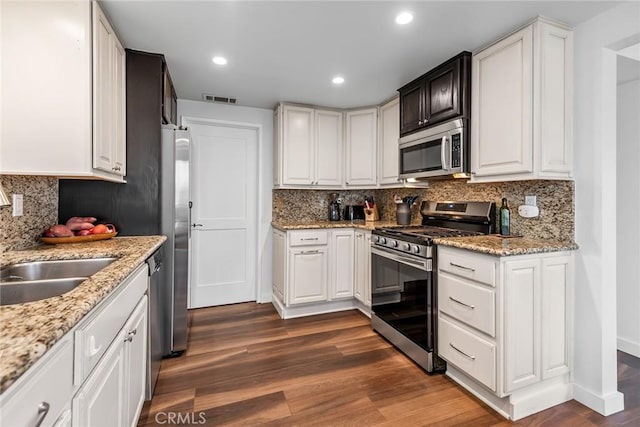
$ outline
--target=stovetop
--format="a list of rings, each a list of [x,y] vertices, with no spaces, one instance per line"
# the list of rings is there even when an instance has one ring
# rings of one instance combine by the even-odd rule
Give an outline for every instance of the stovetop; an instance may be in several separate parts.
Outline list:
[[[416,237],[426,242],[434,238],[455,237],[460,237],[477,235],[481,235],[485,233],[480,232],[448,228],[423,225],[419,225],[417,226],[397,226],[385,227],[378,229],[378,234],[384,233],[386,235],[402,237]]]

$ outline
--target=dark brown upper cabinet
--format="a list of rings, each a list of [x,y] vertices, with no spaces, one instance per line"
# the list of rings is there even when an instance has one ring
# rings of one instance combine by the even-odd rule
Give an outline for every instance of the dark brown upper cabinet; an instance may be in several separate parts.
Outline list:
[[[466,51],[461,53],[399,89],[400,97],[400,136],[458,117],[470,118],[471,53]]]
[[[177,125],[177,96],[166,64],[165,62],[163,73],[163,93],[162,120],[164,124],[170,124]]]

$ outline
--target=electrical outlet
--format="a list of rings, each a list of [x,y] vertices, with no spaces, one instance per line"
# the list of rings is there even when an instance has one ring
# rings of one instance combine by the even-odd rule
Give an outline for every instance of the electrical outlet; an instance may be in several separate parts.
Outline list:
[[[12,202],[13,216],[15,217],[22,216],[23,214],[23,195],[21,194],[13,194],[12,197]]]
[[[534,195],[525,195],[525,205],[536,206],[536,196]]]

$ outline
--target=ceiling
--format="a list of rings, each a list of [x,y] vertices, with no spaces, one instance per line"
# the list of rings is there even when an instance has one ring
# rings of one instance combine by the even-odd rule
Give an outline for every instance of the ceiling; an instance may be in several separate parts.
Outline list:
[[[473,51],[541,14],[576,26],[618,3],[605,1],[499,1],[495,2],[477,1],[464,2],[452,1],[411,2],[389,1],[137,1],[103,0],[102,5],[126,48],[165,54],[177,94],[180,99],[202,100],[203,93],[236,98],[239,105],[270,108],[280,101],[298,102],[329,107],[346,108],[378,104],[395,95],[396,89],[463,50]],[[414,20],[401,27],[394,22],[396,14],[405,10],[413,11]],[[229,60],[226,66],[215,65],[211,60],[214,55],[223,55]],[[330,80],[337,75],[344,76],[345,83],[337,87]]]

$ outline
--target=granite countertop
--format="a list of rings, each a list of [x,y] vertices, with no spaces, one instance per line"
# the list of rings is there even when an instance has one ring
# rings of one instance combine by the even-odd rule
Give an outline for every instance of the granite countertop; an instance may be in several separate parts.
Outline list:
[[[273,227],[282,231],[304,229],[318,229],[341,228],[356,228],[370,230],[381,227],[398,226],[397,222],[393,221],[379,221],[367,222],[363,220],[345,221],[335,221],[321,220],[319,221],[308,222],[290,221],[273,221],[272,224]]]
[[[4,266],[21,262],[66,259],[117,257],[118,259],[82,283],[72,291],[59,296],[28,303],[0,306],[0,323],[2,327],[0,338],[0,394],[14,382],[48,350],[114,289],[138,266],[142,263],[167,239],[163,236],[143,236],[141,237],[117,237],[112,239],[87,243],[44,245],[18,251],[11,251],[0,254],[0,265]]]
[[[486,235],[484,236],[437,238],[433,240],[437,245],[448,246],[465,249],[487,254],[501,256],[508,256],[530,254],[574,250],[578,250],[577,243],[519,237],[511,237],[505,238],[499,235]]]

